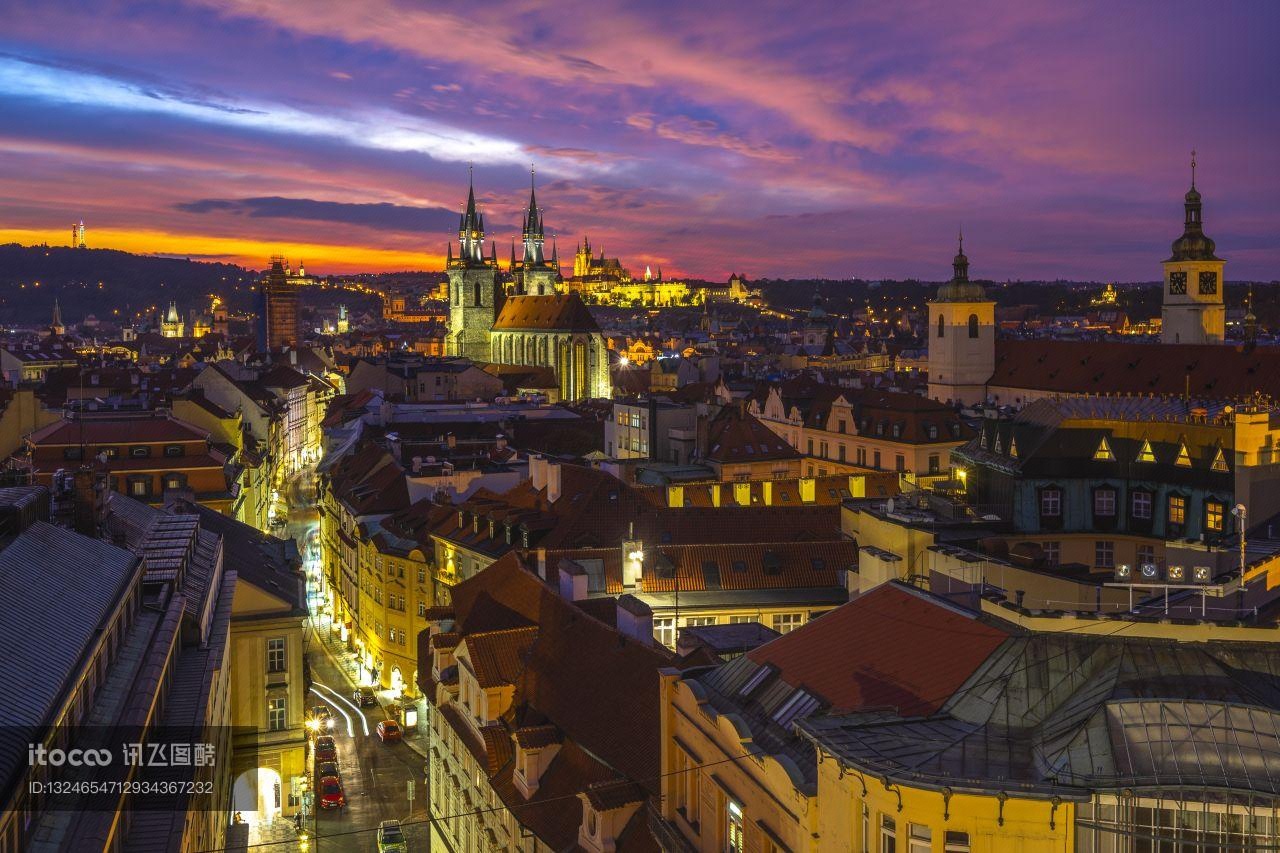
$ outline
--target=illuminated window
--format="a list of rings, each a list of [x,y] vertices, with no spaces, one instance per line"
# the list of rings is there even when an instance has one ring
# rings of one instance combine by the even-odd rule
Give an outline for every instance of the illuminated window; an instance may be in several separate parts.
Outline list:
[[[1220,532],[1224,530],[1225,504],[1215,501],[1206,501],[1205,506],[1205,511],[1206,527],[1209,531]]]
[[[674,648],[675,642],[675,631],[674,618],[654,618],[654,635],[656,640],[669,648]]]
[[[1156,458],[1149,441],[1143,440],[1140,450],[1137,457],[1137,461],[1149,463],[1155,462]]]
[[[1179,495],[1170,495],[1168,499],[1168,523],[1180,525],[1185,524],[1186,514],[1186,498]]]
[[[1185,442],[1181,442],[1179,446],[1178,454],[1175,461],[1175,465],[1182,467],[1191,467],[1192,462],[1187,448]]]
[[[743,811],[741,805],[734,801],[728,799],[726,806],[725,846],[727,853],[743,853],[744,847]]]
[[[1010,458],[1018,458],[1018,454],[1016,442],[1016,438],[1011,436],[1010,440],[1009,453]]]
[[[1114,461],[1115,457],[1108,440],[1106,436],[1103,436],[1098,447],[1093,456],[1094,461]]]
[[[1211,465],[1211,469],[1216,472],[1227,472],[1229,469],[1223,449],[1219,447],[1216,452],[1215,456]]]
[[[772,626],[774,630],[781,634],[785,634],[799,627],[803,622],[803,614],[797,613],[785,613],[783,614],[775,614],[772,618]]]

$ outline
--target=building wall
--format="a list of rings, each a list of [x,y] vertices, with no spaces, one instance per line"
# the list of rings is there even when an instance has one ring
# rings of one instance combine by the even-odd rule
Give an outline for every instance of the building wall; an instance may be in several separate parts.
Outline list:
[[[1168,261],[1164,263],[1164,286],[1162,302],[1161,342],[1187,344],[1222,343],[1225,331],[1225,321],[1223,260],[1207,261]],[[1213,293],[1201,293],[1201,276],[1212,282]],[[1179,277],[1180,283],[1175,289],[1174,276]]]
[[[246,740],[235,754],[234,776],[254,767],[268,767],[277,771],[282,779],[281,805],[283,814],[288,817],[298,810],[300,803],[291,800],[292,780],[306,775],[305,721],[307,704],[304,677],[304,620],[289,614],[287,605],[240,578],[233,606],[230,638],[232,726],[255,729],[252,743]],[[286,662],[283,672],[268,672],[267,642],[270,638],[285,640]],[[268,703],[278,697],[286,700],[286,727],[278,732],[269,729]]]
[[[753,750],[750,731],[737,719],[716,713],[675,671],[663,671],[661,691],[661,758],[662,786],[661,815],[668,828],[682,836],[692,849],[705,853],[729,850],[727,832],[731,815],[742,824],[745,850],[787,849],[793,851],[814,850],[812,835],[818,824],[815,798],[801,790],[803,780],[797,769],[766,754],[755,760],[734,760]]]
[[[886,850],[939,853],[949,849],[964,849],[974,853],[999,853],[1016,850],[1022,853],[1067,853],[1074,850],[1074,805],[1067,800],[1055,807],[1048,797],[1009,796],[1002,804],[995,794],[979,795],[958,792],[945,799],[941,791],[885,783],[872,775],[846,771],[842,774],[839,762],[827,758],[818,765],[816,840],[813,850],[874,853]],[[946,847],[948,832],[956,844],[965,836],[968,848]],[[894,846],[886,846],[885,835],[892,837]],[[886,831],[886,820],[892,823],[892,829]],[[912,844],[913,830],[918,839]]]
[[[929,354],[929,397],[944,402],[951,401],[966,404],[981,402],[986,397],[986,383],[994,373],[995,353],[995,339],[994,302],[935,302],[929,302],[928,350]],[[970,316],[976,317],[977,336],[970,336]],[[944,333],[938,334],[940,322]]]

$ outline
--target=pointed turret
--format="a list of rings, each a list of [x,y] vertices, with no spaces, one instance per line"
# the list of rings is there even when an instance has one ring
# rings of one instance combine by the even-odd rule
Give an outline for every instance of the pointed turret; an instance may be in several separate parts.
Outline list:
[[[476,206],[473,176],[473,169],[469,166],[469,188],[467,202],[461,217],[459,234],[460,242],[460,260],[469,264],[483,264],[485,260],[484,255],[484,230],[483,215]]]
[[[1215,256],[1216,242],[1204,234],[1202,216],[1202,198],[1195,185],[1196,159],[1193,150],[1191,162],[1191,185],[1184,197],[1184,232],[1172,245],[1172,255],[1169,261],[1207,261],[1220,260]]]
[[[522,227],[523,253],[523,263],[526,268],[545,265],[544,250],[544,231],[541,213],[537,205],[536,194],[536,171],[531,168],[531,188],[529,200]]]
[[[969,280],[969,260],[963,250],[963,231],[961,230],[958,237],[958,250],[953,259],[953,276],[951,280],[939,288],[936,301],[959,302],[980,302],[986,299],[985,290],[982,285]]]

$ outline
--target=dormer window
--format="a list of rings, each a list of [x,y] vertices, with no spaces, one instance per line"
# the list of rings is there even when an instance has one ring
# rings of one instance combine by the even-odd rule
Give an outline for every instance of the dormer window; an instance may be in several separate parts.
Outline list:
[[[1000,438],[998,434],[996,434],[993,450],[995,453],[999,454],[1003,452],[1002,443]]]
[[[1018,454],[1016,442],[1016,437],[1011,436],[1010,440],[1009,451],[1009,456],[1012,458],[1018,458]]]
[[[1222,447],[1218,447],[1211,465],[1211,470],[1222,473],[1229,472],[1229,467]]]
[[[1175,461],[1175,465],[1181,467],[1191,467],[1192,462],[1185,442],[1180,442],[1177,456]]]
[[[1137,457],[1138,462],[1153,463],[1157,460],[1149,441],[1144,439]]]
[[[1107,437],[1103,436],[1093,456],[1094,461],[1115,461],[1115,457]]]

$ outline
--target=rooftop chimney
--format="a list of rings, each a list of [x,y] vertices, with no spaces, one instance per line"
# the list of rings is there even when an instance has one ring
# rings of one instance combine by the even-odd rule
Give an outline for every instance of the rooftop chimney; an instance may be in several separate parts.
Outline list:
[[[585,568],[578,563],[567,558],[562,558],[559,564],[559,590],[562,597],[570,601],[578,601],[587,599],[588,576]]]
[[[530,455],[529,462],[529,475],[532,487],[535,491],[539,491],[546,486],[547,470],[547,462],[545,458],[539,454]]]
[[[547,499],[549,503],[555,503],[561,495],[562,491],[562,465],[558,462],[546,462],[547,490]]]
[[[74,529],[81,534],[95,539],[99,537],[105,513],[108,484],[106,475],[87,466],[83,466],[74,472]]]
[[[630,593],[619,596],[616,602],[616,622],[618,632],[647,645],[652,645],[654,641],[653,626],[653,613],[649,606]]]

